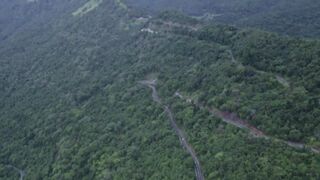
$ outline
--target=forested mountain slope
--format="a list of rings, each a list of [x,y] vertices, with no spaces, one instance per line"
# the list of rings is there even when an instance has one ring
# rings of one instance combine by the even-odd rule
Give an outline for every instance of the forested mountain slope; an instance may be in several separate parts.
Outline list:
[[[175,10],[190,14],[191,15],[198,16],[211,22],[229,24],[235,25],[241,27],[249,27],[258,28],[275,32],[286,35],[291,35],[305,37],[320,37],[319,29],[320,27],[320,1],[316,0],[249,0],[200,0],[196,1],[190,0],[156,0],[152,1],[146,0],[125,0],[131,6],[141,8],[147,10],[150,14],[165,10]]]
[[[75,7],[80,6],[86,0],[71,0],[67,1],[63,0],[56,0],[52,1],[48,0],[37,0],[33,1],[29,0],[2,0],[0,8],[0,43],[5,40],[9,38],[13,38],[17,39],[17,34],[21,33],[19,38],[30,38],[31,33],[36,34],[40,32],[46,32],[50,28],[58,24],[53,23],[57,19],[63,17],[63,15],[67,13]],[[22,37],[21,36],[26,36]]]
[[[176,13],[168,12],[152,18],[145,16],[142,12],[129,8],[120,1],[107,1],[91,0],[87,2],[71,4],[55,16],[55,12],[46,12],[46,31],[36,23],[21,27],[24,31],[16,31],[14,35],[3,33],[7,38],[0,43],[0,179],[19,179],[19,174],[13,166],[25,173],[25,179],[195,179],[192,158],[181,146],[162,108],[151,100],[151,91],[137,82],[147,79],[157,79],[157,88],[163,102],[170,106],[178,124],[185,134],[198,156],[206,179],[320,179],[320,155],[309,150],[290,147],[278,139],[304,143],[310,147],[319,148],[320,135],[319,84],[320,42],[279,36],[275,34],[261,31],[241,29],[222,25],[209,25],[205,22]],[[246,131],[225,123],[220,119],[211,115],[207,110],[188,103],[174,96],[177,91],[184,95],[196,100],[207,107],[216,107],[222,111],[231,112],[275,138],[266,139],[253,137]],[[31,19],[35,22],[40,22],[35,14]],[[33,3],[51,3],[42,0]],[[7,20],[6,13],[1,18]],[[61,1],[54,5],[61,6]]]

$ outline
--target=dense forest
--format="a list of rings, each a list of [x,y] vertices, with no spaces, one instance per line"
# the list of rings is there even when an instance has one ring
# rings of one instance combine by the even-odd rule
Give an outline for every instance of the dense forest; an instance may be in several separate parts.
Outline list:
[[[304,37],[315,38],[313,37],[319,38],[320,34],[319,30],[320,26],[320,1],[316,0],[267,0],[199,0],[195,1],[191,0],[155,0],[151,1],[147,0],[124,0],[131,6],[142,9],[150,14],[154,14],[168,9],[183,12],[210,22],[210,23],[235,25],[241,27],[246,27],[262,29],[275,32],[286,35]]]
[[[275,33],[254,29],[248,29],[213,23],[205,19],[187,15],[174,11],[167,11],[152,16],[119,0],[57,1],[12,1],[4,0],[0,10],[0,33],[0,179],[17,179],[23,174],[25,180],[57,179],[195,179],[193,160],[182,147],[161,106],[152,101],[151,91],[137,82],[147,79],[157,79],[157,88],[163,102],[169,105],[179,126],[183,130],[198,156],[206,179],[320,179],[320,155],[304,148],[293,148],[279,140],[303,143],[310,147],[320,148],[320,41],[279,35]],[[274,138],[256,138],[247,131],[226,123],[209,112],[174,96],[177,91],[208,107],[214,107],[227,112],[231,112]],[[314,36],[320,34],[313,26],[302,32],[294,31],[293,35]],[[257,16],[252,17],[269,29],[286,28],[259,21]],[[293,1],[289,11],[297,7],[298,1]],[[291,26],[302,25],[292,19]],[[283,12],[278,5],[273,8]],[[268,16],[262,9],[258,11]],[[274,1],[267,2],[273,4],[278,4]]]

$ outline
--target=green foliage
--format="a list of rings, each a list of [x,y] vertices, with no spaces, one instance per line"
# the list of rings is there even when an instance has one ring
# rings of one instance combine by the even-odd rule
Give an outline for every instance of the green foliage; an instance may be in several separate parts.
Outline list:
[[[318,125],[319,121],[318,114],[319,103],[314,102],[314,97],[317,97],[320,91],[318,84],[318,69],[320,68],[319,59],[319,49],[320,45],[318,41],[309,41],[284,37],[280,37],[271,33],[247,30],[247,31],[232,29],[232,33],[228,33],[228,27],[210,27],[199,33],[199,39],[219,43],[225,46],[229,46],[233,51],[236,59],[245,69],[234,68],[229,75],[229,69],[233,66],[219,68],[220,73],[213,75],[215,79],[223,74],[232,81],[223,84],[229,91],[222,104],[210,102],[212,104],[234,111],[243,111],[245,108],[247,112],[239,112],[239,114],[250,114],[251,109],[255,111],[255,118],[251,120],[253,124],[267,130],[267,133],[276,134],[294,141],[304,140],[315,133],[314,128]],[[283,82],[279,81],[279,76],[286,77],[289,81],[290,86],[284,86]],[[294,131],[291,133],[284,128],[288,127]],[[244,119],[250,119],[250,117],[241,115]],[[222,94],[214,98],[218,101]],[[211,95],[206,99],[213,99]],[[217,84],[221,84],[215,80],[213,80]],[[204,85],[204,89],[209,89]],[[258,119],[265,119],[263,121]],[[231,93],[233,91],[237,92]]]
[[[104,0],[91,0],[89,1],[81,7],[74,12],[71,14],[75,16],[80,16],[84,15],[98,7],[103,1]]]
[[[177,0],[155,0],[151,1],[147,0],[125,0],[129,5],[133,7],[142,9],[152,14],[163,11],[170,10],[180,11],[204,20],[211,22],[235,25],[241,27],[252,27],[276,32],[281,34],[288,35],[307,37],[311,38],[315,37],[319,38],[320,34],[319,30],[320,24],[320,10],[319,12],[320,4],[319,0],[289,0],[217,0],[200,0],[196,1],[192,0],[185,0],[181,1]]]
[[[179,141],[161,107],[152,102],[150,91],[136,83],[146,78],[158,78],[158,88],[163,101],[171,105],[179,124],[186,133],[200,160],[206,177],[212,179],[319,179],[320,160],[318,155],[290,148],[279,142],[252,138],[244,131],[223,123],[205,111],[184,103],[172,95],[178,90],[207,105],[232,111],[268,133],[286,139],[304,141],[315,145],[319,143],[319,106],[318,102],[319,42],[283,37],[264,32],[249,30],[241,30],[225,26],[212,26],[196,30],[189,28],[195,25],[200,26],[202,23],[180,14],[166,13],[160,17],[134,24],[131,14],[140,14],[120,7],[116,1],[103,1],[97,8],[82,16],[73,17],[72,13],[85,3],[70,1],[62,11],[57,4],[42,18],[38,18],[36,11],[40,9],[36,3],[29,6],[32,22],[27,22],[24,28],[10,32],[19,22],[10,22],[1,33],[0,50],[0,103],[0,179],[18,179],[18,173],[5,167],[12,164],[28,172],[25,179],[194,179],[193,161],[181,147]],[[284,86],[277,80],[277,76],[285,77],[290,83],[290,87]],[[159,32],[152,34],[139,31],[147,26]],[[235,62],[231,59],[230,50],[234,53]],[[51,7],[49,2],[39,1],[45,5]],[[48,21],[44,27],[36,26],[44,22]]]

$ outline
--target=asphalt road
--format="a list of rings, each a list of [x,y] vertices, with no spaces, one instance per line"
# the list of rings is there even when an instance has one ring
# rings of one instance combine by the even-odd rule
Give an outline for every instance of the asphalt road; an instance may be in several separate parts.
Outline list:
[[[198,180],[204,180],[204,176],[203,175],[201,166],[196,154],[194,150],[190,144],[188,142],[186,137],[183,132],[179,127],[177,124],[173,114],[169,107],[170,106],[164,105],[162,103],[160,97],[159,98],[155,85],[156,87],[156,81],[154,80],[150,81],[140,81],[139,83],[144,85],[147,86],[152,89],[152,96],[153,100],[163,106],[164,110],[168,117],[171,125],[174,130],[179,138],[179,140],[182,146],[191,156],[193,160],[195,168],[195,172],[196,178]]]
[[[193,101],[192,99],[185,97],[178,92],[174,94],[181,99],[185,100],[186,102],[191,103],[199,107],[199,108],[208,110],[211,114],[219,118],[223,121],[227,123],[242,129],[246,129],[255,137],[263,138],[268,139],[273,139],[281,142],[287,145],[296,149],[307,149],[313,152],[314,153],[320,153],[320,149],[306,145],[305,143],[288,141],[276,138],[271,135],[267,135],[256,127],[248,123],[248,121],[239,118],[235,113],[222,111],[218,109],[213,107],[209,108],[210,107],[204,107],[201,103]]]
[[[20,180],[23,180],[26,174],[24,171],[12,165],[7,165],[8,168],[11,168],[18,172],[19,172],[20,176]]]

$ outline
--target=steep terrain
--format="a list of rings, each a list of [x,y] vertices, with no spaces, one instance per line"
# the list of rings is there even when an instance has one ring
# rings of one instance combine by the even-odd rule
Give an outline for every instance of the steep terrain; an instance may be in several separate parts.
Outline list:
[[[151,100],[150,91],[137,83],[145,79],[158,79],[157,89],[162,103],[166,105],[174,115],[175,124],[182,132],[195,152],[205,179],[320,179],[320,155],[307,149],[297,149],[275,139],[303,143],[310,147],[319,148],[320,134],[319,88],[320,42],[280,36],[272,33],[254,30],[240,29],[223,25],[210,25],[206,22],[177,13],[167,12],[151,18],[139,10],[131,9],[120,1],[66,1],[70,4],[60,11],[43,11],[45,15],[41,21],[36,12],[44,5],[63,6],[60,1],[54,2],[41,0],[26,4],[32,15],[27,23],[19,28],[20,22],[7,21],[9,12],[1,14],[1,23],[9,23],[6,31],[1,31],[0,54],[0,152],[0,179],[18,179],[23,171],[25,179],[195,179],[194,157],[185,150],[168,120],[168,111]],[[176,91],[208,107],[216,107],[222,111],[231,113],[276,139],[253,138],[248,131],[229,125],[206,110],[174,97]],[[42,22],[46,22],[44,26],[37,26]]]
[[[86,0],[77,0],[79,1],[71,0],[67,1],[63,0],[56,0],[52,1],[46,0],[33,1],[21,0],[2,0],[0,8],[0,42],[8,39],[14,41],[15,41],[19,38],[23,39],[32,37],[32,35],[47,32],[49,28],[54,28],[56,20],[62,18],[66,14],[70,13],[69,11],[78,6],[82,4]]]
[[[318,29],[320,28],[320,2],[316,0],[307,0],[303,1],[299,0],[240,0],[200,0],[196,1],[190,0],[156,0],[152,1],[146,0],[124,0],[131,6],[143,9],[152,14],[165,10],[171,10],[180,11],[214,23],[218,23],[229,24],[241,27],[252,27],[276,32],[282,34],[314,38],[313,37],[319,38],[320,34]]]

